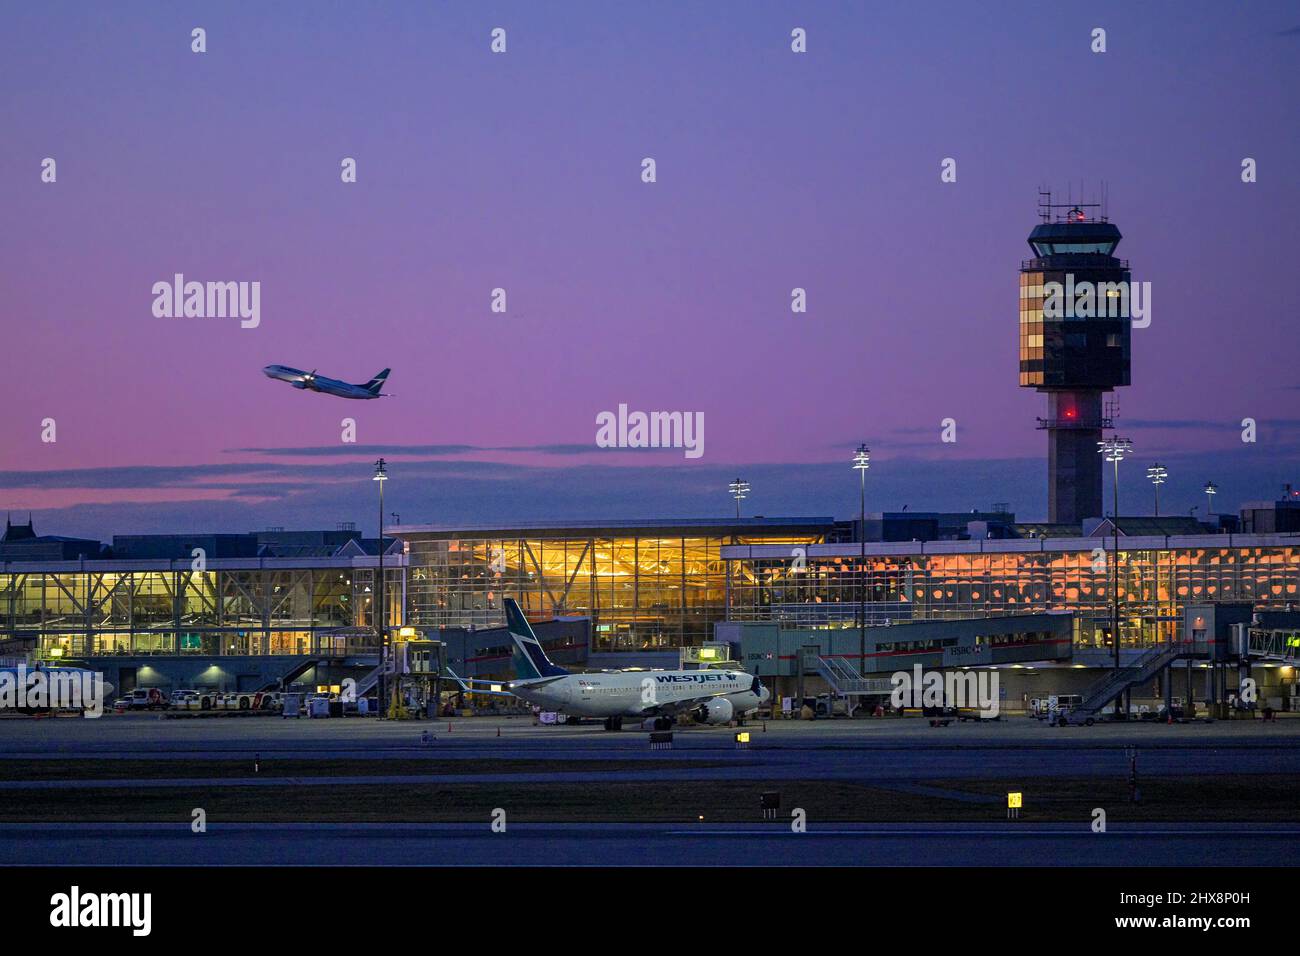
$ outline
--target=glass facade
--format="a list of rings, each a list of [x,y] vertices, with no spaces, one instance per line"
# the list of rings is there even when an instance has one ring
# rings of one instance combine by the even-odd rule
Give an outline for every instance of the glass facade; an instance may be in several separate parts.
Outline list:
[[[1109,646],[1114,584],[1110,542],[1081,539],[1075,544],[1049,539],[1037,551],[996,550],[994,542],[977,542],[967,551],[954,551],[952,544],[912,545],[909,553],[880,554],[880,544],[869,545],[864,567],[853,545],[811,548],[802,571],[774,549],[726,549],[730,582],[729,621],[777,621],[788,627],[853,627],[859,611],[860,586],[864,587],[867,625],[1079,610],[1086,622],[1076,640],[1082,646]],[[1300,607],[1300,539],[1258,538],[1259,544],[1228,544],[1206,535],[1202,543],[1120,542],[1118,569],[1121,645],[1132,646],[1163,642],[1175,636],[1185,604],[1213,601],[1249,601],[1266,608]]]
[[[827,518],[818,524],[765,527],[756,518],[734,527],[716,523],[687,527],[671,525],[618,528],[565,528],[492,532],[399,530],[395,532],[404,542],[409,565],[408,622],[418,627],[460,626],[493,627],[504,624],[503,597],[515,598],[531,620],[570,615],[591,616],[593,624],[593,651],[659,650],[699,644],[711,638],[713,624],[725,618],[727,573],[720,551],[725,545],[751,543],[804,546],[822,541],[833,523]]]
[[[1044,384],[1043,359],[1043,306],[1044,296],[1043,285],[1045,280],[1042,273],[1025,273],[1020,274],[1019,341],[1019,366],[1020,372],[1019,385],[1024,386],[1040,386]]]
[[[1020,272],[1019,339],[1019,385],[1036,387],[1085,388],[1105,390],[1130,384],[1130,303],[1126,293],[1106,285],[1129,282],[1129,271],[1117,268],[1093,269],[1081,267],[1052,271],[1028,270]],[[1094,284],[1095,296],[1091,306],[1093,318],[1083,318],[1049,309],[1053,314],[1045,315],[1046,285],[1053,282],[1067,288],[1067,275],[1072,275],[1075,287],[1086,282]]]
[[[5,639],[35,639],[42,656],[58,653],[71,658],[110,654],[173,654],[240,655],[374,652],[374,637],[364,632],[374,627],[376,559],[344,559],[327,566],[304,567],[301,560],[278,564],[272,561],[210,563],[206,571],[191,571],[188,562],[176,562],[182,569],[65,570],[42,565],[4,565],[0,577],[0,635]],[[405,571],[400,558],[389,557],[384,564],[389,624],[399,623]]]

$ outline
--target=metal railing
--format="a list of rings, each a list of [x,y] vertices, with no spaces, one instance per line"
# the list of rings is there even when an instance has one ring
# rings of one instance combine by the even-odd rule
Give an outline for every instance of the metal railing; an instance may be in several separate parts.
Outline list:
[[[1055,253],[1048,257],[1037,257],[1021,261],[1021,271],[1033,270],[1060,271],[1066,267],[1076,266],[1080,268],[1103,269],[1118,269],[1129,270],[1129,260],[1117,258],[1104,253],[1074,253]]]
[[[1274,630],[1250,629],[1248,640],[1248,647],[1251,658],[1261,658],[1293,664],[1300,658],[1300,632],[1293,630]]]
[[[816,670],[827,682],[837,694],[845,697],[884,694],[889,694],[892,690],[892,681],[887,678],[865,678],[853,664],[843,657],[825,657],[817,656],[815,660]]]
[[[1154,646],[1148,649],[1129,664],[1118,669],[1110,671],[1091,685],[1084,694],[1080,710],[1092,712],[1099,710],[1132,685],[1148,679],[1169,663],[1190,653],[1188,649],[1179,644],[1169,643]]]
[[[1089,421],[1076,419],[1048,418],[1037,417],[1037,429],[1070,429],[1085,430],[1110,429],[1114,427],[1112,418],[1103,418]]]

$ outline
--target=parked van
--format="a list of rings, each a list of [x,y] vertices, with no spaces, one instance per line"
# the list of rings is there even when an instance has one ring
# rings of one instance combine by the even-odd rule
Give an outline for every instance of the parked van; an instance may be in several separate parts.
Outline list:
[[[168,700],[159,688],[138,688],[119,698],[113,702],[114,710],[158,710],[165,709],[168,704]]]

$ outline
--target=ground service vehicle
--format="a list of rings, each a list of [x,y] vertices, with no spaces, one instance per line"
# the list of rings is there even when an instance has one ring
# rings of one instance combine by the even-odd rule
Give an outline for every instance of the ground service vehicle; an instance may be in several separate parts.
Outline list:
[[[121,710],[158,710],[165,709],[168,705],[168,700],[158,688],[137,688],[114,701],[114,709]]]
[[[263,705],[262,701],[263,691],[237,691],[221,694],[218,703],[219,709],[236,710],[251,710],[260,709]]]
[[[1058,708],[1050,712],[1048,718],[1049,726],[1076,726],[1080,725],[1091,726],[1095,723],[1097,718],[1092,713],[1085,713],[1075,708],[1066,706]]]
[[[945,727],[958,718],[957,708],[948,706],[930,706],[922,708],[923,717],[927,718],[931,727]]]
[[[170,708],[174,710],[190,710],[207,711],[216,708],[217,694],[210,691],[188,690],[176,690],[171,694]]]

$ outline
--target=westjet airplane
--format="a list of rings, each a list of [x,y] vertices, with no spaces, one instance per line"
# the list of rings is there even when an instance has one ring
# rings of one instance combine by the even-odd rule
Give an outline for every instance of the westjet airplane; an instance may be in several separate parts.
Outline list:
[[[390,371],[387,367],[365,384],[352,384],[325,377],[319,377],[314,369],[309,373],[298,369],[279,365],[270,365],[263,369],[264,374],[271,378],[290,383],[294,388],[326,393],[347,399],[372,399],[386,396],[380,391]]]
[[[577,717],[603,717],[606,730],[620,730],[624,717],[640,720],[654,719],[654,729],[669,729],[676,715],[687,711],[704,724],[722,724],[750,713],[770,698],[770,692],[757,677],[738,670],[682,670],[664,671],[572,673],[552,663],[514,599],[504,599],[509,633],[514,644],[513,661],[517,679],[505,685],[509,693],[546,710]]]

